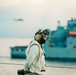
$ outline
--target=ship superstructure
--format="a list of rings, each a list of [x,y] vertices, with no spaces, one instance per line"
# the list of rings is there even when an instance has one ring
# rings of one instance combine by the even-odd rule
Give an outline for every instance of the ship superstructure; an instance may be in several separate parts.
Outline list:
[[[66,27],[66,28],[60,25],[58,25],[57,30],[51,31],[44,46],[44,47],[46,58],[67,58],[71,59],[72,57],[72,59],[76,58],[76,20],[74,19],[70,19],[72,20],[68,20]]]

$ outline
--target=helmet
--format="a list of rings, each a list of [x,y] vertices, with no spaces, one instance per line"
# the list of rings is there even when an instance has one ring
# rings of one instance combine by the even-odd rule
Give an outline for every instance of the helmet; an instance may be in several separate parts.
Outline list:
[[[49,29],[44,29],[42,32],[42,34],[47,35],[49,35],[50,31]]]
[[[35,35],[37,34],[48,35],[49,35],[50,31],[49,29],[43,29],[45,30],[39,29],[40,30],[36,32]]]

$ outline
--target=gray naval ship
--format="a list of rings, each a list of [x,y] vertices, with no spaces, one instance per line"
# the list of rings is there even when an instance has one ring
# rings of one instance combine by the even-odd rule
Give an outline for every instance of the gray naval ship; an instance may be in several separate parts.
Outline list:
[[[70,19],[72,20],[68,20],[66,25],[66,29],[65,27],[60,25],[61,24],[58,25],[56,30],[52,31],[50,31],[50,33],[48,37],[47,36],[47,40],[45,44],[44,45],[45,54],[46,58],[50,58],[53,59],[51,58],[56,59],[72,59],[76,60],[76,20],[74,19]],[[20,58],[25,58],[26,57],[25,53],[27,46],[23,47],[25,46],[22,47],[18,46],[14,47],[9,48],[11,49],[11,57],[13,58],[17,58],[15,57]]]
[[[57,30],[51,31],[49,36],[48,37],[46,42],[44,46],[46,58],[61,59],[72,59],[76,60],[76,19],[70,19],[72,20],[68,20],[67,22],[66,29],[65,27],[60,25],[60,23],[57,27]]]

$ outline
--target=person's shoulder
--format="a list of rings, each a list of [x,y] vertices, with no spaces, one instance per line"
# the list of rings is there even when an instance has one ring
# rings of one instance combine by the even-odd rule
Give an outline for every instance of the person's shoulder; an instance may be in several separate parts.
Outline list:
[[[33,49],[39,49],[39,46],[36,44],[32,44],[30,48]]]
[[[31,50],[32,49],[37,49],[35,50],[39,49],[39,46],[36,40],[33,40],[30,45]]]
[[[30,43],[30,45],[39,45],[39,44],[36,40],[32,40]]]

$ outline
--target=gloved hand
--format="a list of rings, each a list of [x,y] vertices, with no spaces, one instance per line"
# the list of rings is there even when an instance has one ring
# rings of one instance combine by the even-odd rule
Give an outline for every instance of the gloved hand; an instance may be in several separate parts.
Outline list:
[[[31,72],[29,71],[24,71],[24,69],[20,70],[18,70],[17,73],[19,75],[23,75]]]

